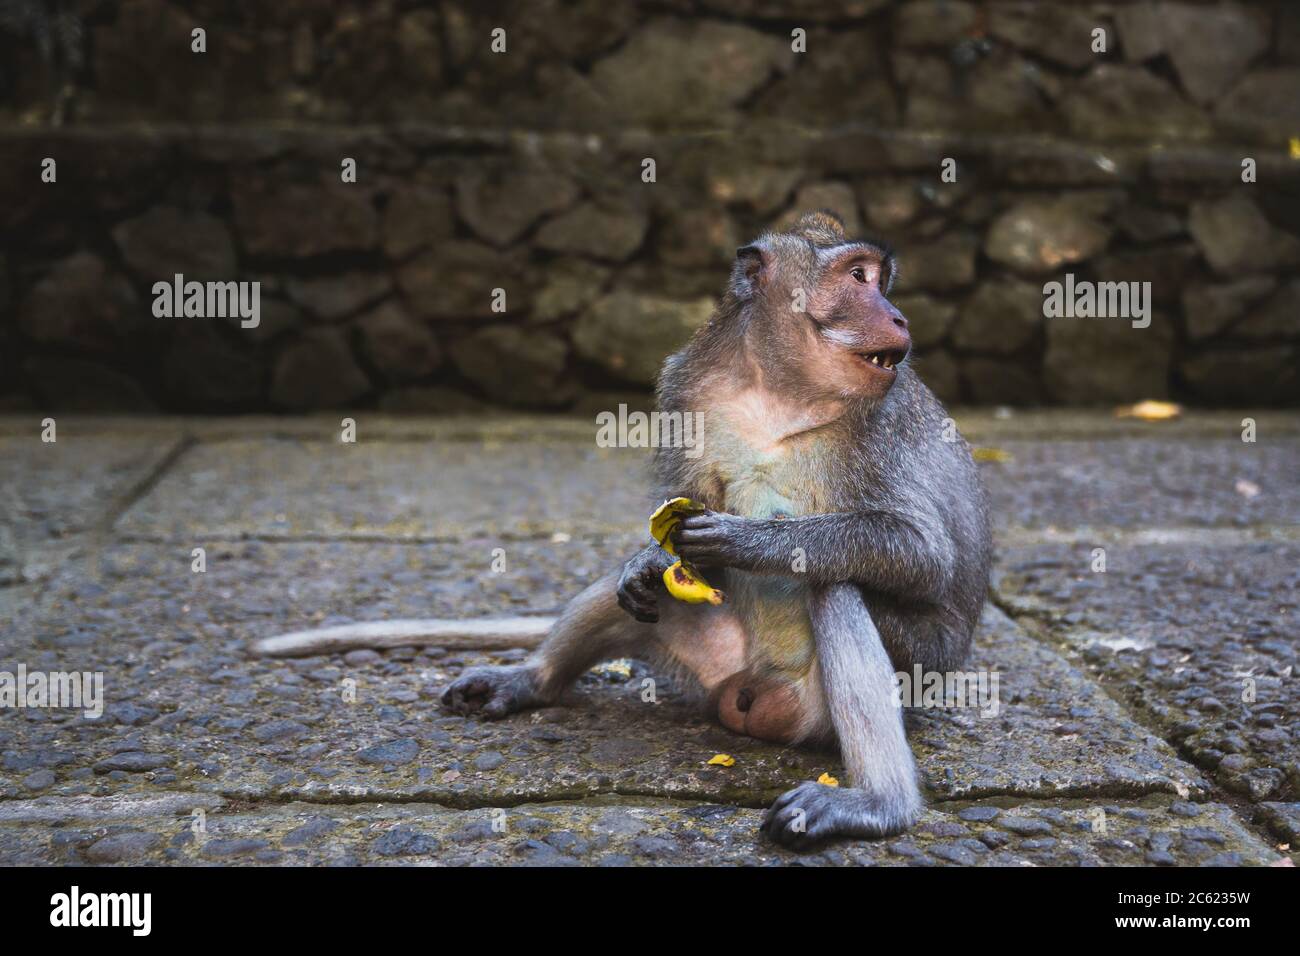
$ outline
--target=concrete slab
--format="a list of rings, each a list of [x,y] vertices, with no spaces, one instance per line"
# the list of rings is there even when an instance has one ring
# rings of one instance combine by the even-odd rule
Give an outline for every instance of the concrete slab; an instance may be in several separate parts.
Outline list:
[[[489,439],[485,440],[373,441],[350,445],[329,441],[260,438],[223,440],[196,446],[118,522],[118,532],[136,538],[256,536],[291,539],[318,537],[444,540],[470,536],[524,537],[557,532],[596,534],[636,531],[657,502],[650,492],[647,450],[600,449],[590,440]],[[1289,523],[1300,510],[1300,439],[1278,438],[1252,445],[1238,441],[1127,439],[1060,441],[1007,440],[990,447],[1011,456],[1009,460],[981,464],[998,529],[1041,531],[1087,527],[1251,527]]]
[[[140,487],[175,450],[181,438],[176,431],[162,431],[152,435],[93,434],[56,422],[55,442],[42,442],[40,422],[26,422],[24,431],[0,436],[0,586],[42,578],[51,564],[71,553],[78,537],[107,522],[133,489]]]
[[[518,660],[522,649],[480,654],[446,647],[279,662],[247,659],[249,641],[278,631],[385,617],[553,613],[585,583],[645,543],[646,451],[596,449],[592,421],[539,416],[421,419],[357,414],[360,446],[339,445],[337,417],[203,420],[59,418],[59,445],[43,447],[29,417],[0,418],[0,478],[7,495],[0,537],[0,668],[100,670],[106,678],[107,714],[97,722],[64,710],[0,709],[0,862],[387,863],[794,863],[796,858],[752,837],[760,809],[781,790],[826,771],[842,777],[837,755],[760,745],[705,722],[669,682],[636,663],[588,674],[566,704],[493,724],[442,715],[436,689],[475,662]],[[1154,425],[1065,411],[955,414],[972,444],[1008,452],[1010,461],[984,461],[999,539],[998,604],[984,619],[970,667],[999,675],[997,715],[965,707],[913,710],[908,729],[930,793],[922,825],[897,841],[840,844],[799,863],[1268,863],[1297,832],[1296,627],[1300,533],[1300,415],[1259,413],[1259,443],[1239,442],[1241,412],[1201,413]],[[1091,572],[1092,548],[1106,547],[1108,573]],[[192,548],[206,548],[207,572],[191,571]],[[657,705],[642,701],[644,679],[655,679]],[[206,814],[207,834],[189,829],[196,809]],[[737,758],[731,768],[708,765],[716,752]],[[506,833],[491,830],[494,811],[505,810]]]
[[[357,443],[258,439],[214,442],[193,447],[155,489],[120,519],[117,530],[129,536],[161,539],[254,536],[273,538],[337,537],[421,540],[475,537],[525,537],[562,531],[580,535],[641,530],[657,502],[649,493],[648,454],[640,449],[602,449],[588,443],[505,439]]]
[[[839,768],[837,755],[768,746],[732,734],[700,718],[666,680],[642,670],[585,678],[570,707],[523,714],[496,723],[443,715],[435,704],[438,689],[476,661],[519,659],[523,651],[483,655],[442,649],[295,661],[247,660],[243,655],[251,640],[279,630],[348,619],[554,610],[598,571],[629,551],[627,540],[518,542],[509,551],[509,573],[492,574],[490,550],[458,545],[233,542],[213,549],[206,574],[191,573],[186,552],[145,544],[119,545],[104,555],[108,579],[94,584],[67,568],[52,582],[41,602],[41,628],[16,638],[7,657],[34,668],[104,672],[108,700],[106,717],[96,722],[67,711],[28,711],[0,726],[0,796],[22,796],[34,771],[49,769],[42,793],[73,795],[185,787],[245,800],[426,800],[465,807],[612,793],[697,799],[760,806],[799,782]],[[917,757],[934,798],[1081,796],[1133,797],[1155,792],[1202,796],[1205,782],[1164,743],[1133,722],[1084,675],[990,608],[970,668],[997,674],[996,708],[929,708],[910,715]],[[733,768],[707,765],[718,752],[736,757]],[[642,700],[646,677],[655,679],[657,704]]]
[[[1000,529],[1140,528],[1145,527],[1241,527],[1295,524],[1300,507],[1300,440],[1280,437],[1247,445],[1238,439],[1181,441],[1139,438],[1056,441],[1007,440],[991,446],[1012,456],[1009,462],[984,462],[981,469],[990,497],[995,524]]]
[[[1251,542],[1234,547],[1194,544],[1133,546],[1101,536],[1090,542],[1004,549],[996,584],[999,600],[1016,613],[1042,620],[1045,633],[1114,695],[1225,787],[1255,800],[1293,800],[1300,796],[1300,687],[1294,677],[1300,654],[1300,544]],[[1095,547],[1105,548],[1106,572],[1091,571]]]
[[[200,817],[192,814],[143,815],[128,821],[109,816],[24,827],[0,823],[0,861],[7,864],[366,865],[541,865],[806,865],[1019,866],[1042,865],[1268,865],[1283,857],[1241,825],[1224,805],[1157,800],[1134,805],[1056,801],[1000,807],[988,804],[931,809],[908,835],[883,841],[838,840],[804,854],[784,850],[759,835],[760,811],[724,805],[641,799],[611,798],[581,803],[553,803],[457,811],[430,804],[285,805],[209,811]]]

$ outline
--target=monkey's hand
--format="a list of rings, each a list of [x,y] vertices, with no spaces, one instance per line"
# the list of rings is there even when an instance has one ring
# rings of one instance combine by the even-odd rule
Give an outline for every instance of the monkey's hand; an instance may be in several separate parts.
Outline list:
[[[673,543],[680,557],[701,568],[714,567],[756,570],[761,556],[760,540],[765,522],[721,512],[707,511],[701,514],[685,516],[673,534]]]
[[[663,572],[676,560],[658,545],[652,545],[633,556],[624,566],[618,584],[617,594],[619,606],[638,621],[646,623],[657,623],[659,619],[658,604],[658,595],[666,591],[663,581]]]

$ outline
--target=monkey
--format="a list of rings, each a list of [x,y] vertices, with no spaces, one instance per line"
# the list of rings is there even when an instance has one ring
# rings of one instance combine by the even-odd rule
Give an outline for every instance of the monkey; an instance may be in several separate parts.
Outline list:
[[[697,695],[708,715],[733,732],[784,745],[840,748],[849,786],[807,782],[781,795],[765,813],[760,829],[778,843],[798,850],[832,837],[881,837],[905,831],[923,811],[923,797],[894,682],[899,671],[948,672],[963,664],[985,599],[991,554],[987,503],[968,447],[913,368],[908,321],[888,299],[898,274],[897,258],[886,243],[849,237],[839,216],[825,211],[803,214],[789,229],[768,231],[737,251],[729,282],[709,321],[664,362],[656,387],[660,411],[703,414],[703,450],[660,446],[653,461],[657,489],[664,498],[687,496],[705,507],[681,520],[672,537],[674,549],[727,595],[722,605],[681,603],[668,596],[661,575],[675,559],[656,541],[573,597],[554,621],[526,618],[476,622],[482,646],[546,634],[532,655],[519,664],[471,669],[449,684],[440,699],[450,712],[496,719],[530,708],[552,705],[581,674],[604,659],[627,656],[664,668]],[[394,646],[466,632],[451,622],[430,621],[349,626],[265,640],[261,653],[310,653],[366,644]]]

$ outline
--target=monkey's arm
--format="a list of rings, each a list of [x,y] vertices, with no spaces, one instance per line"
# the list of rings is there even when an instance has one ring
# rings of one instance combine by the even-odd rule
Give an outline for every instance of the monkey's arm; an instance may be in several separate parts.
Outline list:
[[[901,832],[914,822],[923,808],[913,756],[906,740],[901,710],[895,703],[893,667],[860,590],[850,584],[842,583],[811,589],[809,607],[824,694],[851,786],[833,787],[810,781],[780,796],[765,816],[763,827],[776,841],[796,848],[832,836],[876,837]]]
[[[700,566],[714,565],[761,573],[801,576],[816,586],[851,581],[880,592],[911,600],[942,602],[948,593],[956,560],[955,549],[940,521],[917,514],[877,510],[813,515],[787,519],[756,519],[718,512],[686,517],[673,538],[680,555]]]

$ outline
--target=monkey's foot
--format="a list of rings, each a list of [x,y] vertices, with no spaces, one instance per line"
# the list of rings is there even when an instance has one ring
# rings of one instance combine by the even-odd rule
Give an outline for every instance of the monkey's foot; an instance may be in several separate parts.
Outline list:
[[[919,814],[919,798],[901,797],[895,800],[881,798],[860,789],[834,787],[808,781],[779,797],[765,815],[761,829],[777,842],[792,849],[802,849],[831,837],[879,837],[897,834],[907,829]]]
[[[499,719],[525,709],[547,705],[552,702],[541,694],[536,669],[526,665],[475,668],[463,674],[447,687],[441,698],[442,705],[456,714],[468,715],[477,713],[488,719]]]

